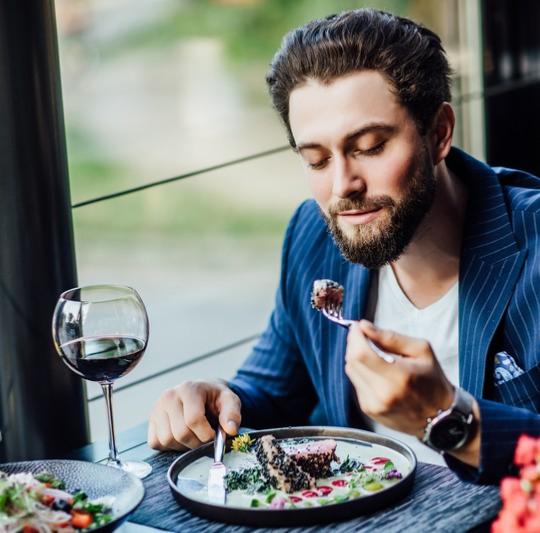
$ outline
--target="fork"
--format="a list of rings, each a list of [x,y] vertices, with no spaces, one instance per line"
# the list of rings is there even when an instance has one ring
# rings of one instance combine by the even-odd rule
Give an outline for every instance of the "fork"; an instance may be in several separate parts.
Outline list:
[[[331,321],[347,329],[355,322],[353,321],[342,317],[342,303],[335,301],[329,301],[332,299],[327,299],[324,306],[321,309],[322,314]],[[375,353],[386,362],[390,364],[395,362],[395,357],[383,351],[374,344],[370,339],[366,339],[368,343]]]

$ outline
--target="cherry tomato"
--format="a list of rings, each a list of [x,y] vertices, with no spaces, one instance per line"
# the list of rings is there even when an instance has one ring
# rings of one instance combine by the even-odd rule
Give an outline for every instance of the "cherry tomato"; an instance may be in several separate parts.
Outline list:
[[[53,504],[55,499],[54,496],[46,494],[43,494],[41,497],[41,502],[43,505],[50,506]]]
[[[86,512],[80,512],[72,511],[72,518],[71,522],[73,527],[81,529],[85,529],[89,527],[93,522],[93,518],[91,514]]]

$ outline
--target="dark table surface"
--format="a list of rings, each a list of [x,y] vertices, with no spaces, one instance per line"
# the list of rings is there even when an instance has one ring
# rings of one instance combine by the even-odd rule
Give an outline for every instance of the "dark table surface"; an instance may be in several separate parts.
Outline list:
[[[153,465],[153,472],[143,481],[146,492],[143,502],[129,518],[129,523],[122,527],[122,533],[139,533],[163,530],[174,532],[256,532],[279,531],[295,533],[331,530],[336,532],[367,531],[399,532],[406,531],[440,531],[449,532],[472,531],[489,531],[489,525],[498,512],[500,505],[497,487],[474,485],[460,481],[448,468],[423,463],[419,463],[413,488],[410,494],[393,506],[369,515],[363,515],[348,521],[337,521],[323,525],[288,528],[256,528],[212,522],[198,517],[183,509],[174,499],[167,483],[166,472],[178,453],[156,453],[146,446],[146,424],[121,434],[118,445],[124,459],[145,459]],[[98,443],[86,447],[74,453],[71,458],[99,461],[107,456],[107,443]]]

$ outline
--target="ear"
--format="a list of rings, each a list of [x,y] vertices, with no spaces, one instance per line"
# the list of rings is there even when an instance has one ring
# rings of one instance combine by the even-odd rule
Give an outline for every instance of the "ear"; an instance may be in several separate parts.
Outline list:
[[[435,116],[430,137],[432,141],[434,165],[439,164],[448,154],[452,144],[452,140],[455,123],[455,115],[452,106],[447,102],[443,102],[439,108]]]

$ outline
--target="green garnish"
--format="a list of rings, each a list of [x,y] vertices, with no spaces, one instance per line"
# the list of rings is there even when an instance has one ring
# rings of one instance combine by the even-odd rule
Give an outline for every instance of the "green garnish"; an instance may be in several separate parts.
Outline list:
[[[271,503],[273,499],[274,499],[277,494],[275,491],[271,491],[269,492],[268,492],[265,499],[266,503]]]
[[[327,505],[331,503],[332,503],[332,499],[328,498],[320,498],[318,499],[317,500],[318,504],[322,506]]]
[[[395,469],[395,466],[393,462],[391,461],[389,461],[385,463],[383,469],[386,473],[387,472]]]
[[[47,484],[51,486],[51,488],[63,490],[65,489],[65,485],[63,481],[57,478],[51,474],[47,472],[43,472],[35,476],[35,478],[42,483]]]
[[[374,480],[363,484],[363,488],[366,490],[373,492],[377,491],[383,488],[383,485],[378,481]]]
[[[226,488],[228,491],[237,490],[245,490],[251,493],[260,492],[265,492],[272,489],[272,488],[269,482],[263,475],[262,470],[258,467],[254,467],[252,468],[248,468],[238,471],[231,471],[226,474],[225,478]]]
[[[358,471],[362,470],[364,466],[363,463],[356,459],[351,459],[348,454],[346,458],[334,471],[334,474],[344,474],[349,473],[354,471]]]
[[[255,508],[260,506],[260,501],[257,499],[255,498],[251,500],[250,507],[255,507]]]

